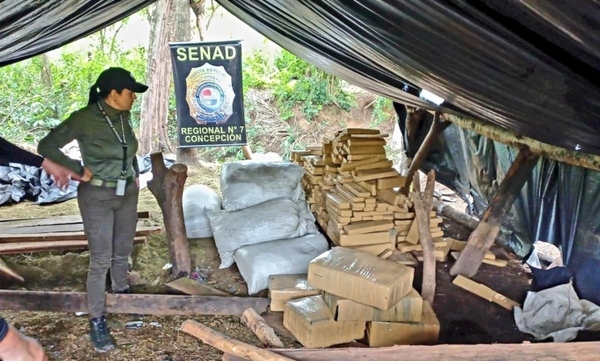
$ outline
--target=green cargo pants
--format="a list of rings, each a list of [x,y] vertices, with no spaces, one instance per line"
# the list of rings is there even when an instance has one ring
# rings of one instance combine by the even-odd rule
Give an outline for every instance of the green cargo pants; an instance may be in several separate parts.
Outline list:
[[[134,182],[127,185],[125,195],[120,197],[115,194],[115,188],[94,186],[86,183],[80,183],[78,189],[78,201],[84,227],[85,234],[88,240],[90,255],[90,261],[87,282],[87,301],[89,317],[94,318],[99,317],[105,314],[105,296],[107,272],[110,268],[112,291],[119,292],[128,289],[128,259],[132,251],[137,222],[137,209],[139,190]]]

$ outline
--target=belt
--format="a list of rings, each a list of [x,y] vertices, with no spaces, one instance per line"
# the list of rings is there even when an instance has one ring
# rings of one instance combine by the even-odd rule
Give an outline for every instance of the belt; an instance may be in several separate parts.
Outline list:
[[[117,186],[117,181],[112,181],[104,180],[96,178],[92,178],[88,183],[95,186],[101,187],[112,188],[116,188]],[[134,179],[132,175],[126,179],[126,184],[128,185],[132,183]]]

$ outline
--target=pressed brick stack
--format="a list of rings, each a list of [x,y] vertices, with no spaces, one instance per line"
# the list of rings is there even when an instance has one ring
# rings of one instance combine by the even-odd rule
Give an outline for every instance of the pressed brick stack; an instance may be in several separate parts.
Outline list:
[[[417,231],[416,223],[412,224],[415,217],[410,200],[394,189],[405,185],[405,179],[393,167],[393,163],[386,158],[385,147],[387,134],[381,134],[378,130],[354,128],[348,128],[337,133],[334,138],[325,140],[322,145],[309,147],[305,150],[292,152],[292,160],[303,167],[306,172],[302,183],[312,211],[316,214],[317,221],[336,245],[346,247],[373,254],[378,254],[387,249],[395,248],[397,243],[406,241],[417,243],[418,238],[409,238],[409,231]],[[438,218],[432,213],[432,230],[434,237],[442,236]]]
[[[419,294],[413,287],[414,270],[409,267],[371,255],[341,247],[335,247],[310,261],[307,278],[284,276],[273,276],[270,291],[273,309],[284,309],[283,324],[306,347],[324,347],[366,338],[370,346],[390,346],[396,344],[437,344],[440,328],[439,321],[429,304],[423,301]]]

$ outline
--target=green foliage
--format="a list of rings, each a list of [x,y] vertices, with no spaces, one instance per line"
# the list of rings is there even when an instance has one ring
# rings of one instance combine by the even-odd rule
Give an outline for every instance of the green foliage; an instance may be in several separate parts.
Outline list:
[[[370,124],[372,128],[378,128],[383,124],[389,121],[393,118],[393,114],[395,114],[393,107],[393,103],[390,99],[382,97],[377,97],[373,103],[372,102],[373,109],[371,117],[371,122]]]
[[[1,135],[17,142],[36,143],[52,128],[59,124],[71,113],[87,104],[89,90],[101,71],[113,65],[129,69],[139,81],[146,82],[147,50],[143,47],[123,50],[115,40],[127,19],[92,35],[83,41],[89,45],[70,45],[47,56],[38,56],[0,69],[0,123]],[[253,89],[265,90],[272,93],[275,110],[269,124],[251,118],[252,114],[246,116],[247,139],[254,152],[278,151],[284,157],[288,157],[291,150],[304,146],[300,132],[293,116],[300,111],[308,121],[313,120],[325,106],[336,106],[349,111],[355,104],[354,96],[344,90],[345,83],[284,50],[274,54],[262,49],[244,54],[243,78],[244,94]],[[203,154],[220,161],[243,158],[240,146],[202,149]],[[174,90],[170,91],[167,131],[174,144],[178,141]],[[132,110],[134,128],[138,129],[141,102],[137,101]],[[245,99],[246,113],[251,113],[253,105]],[[148,16],[152,14],[148,11],[141,16]]]
[[[341,109],[349,110],[354,100],[352,96],[343,90],[341,80],[319,69],[289,52],[283,49],[275,59],[275,65],[278,70],[277,79],[274,89],[274,94],[282,114],[282,119],[288,119],[293,115],[293,111],[296,106],[300,108],[307,120],[312,120],[326,105],[337,104]]]
[[[86,105],[90,88],[102,70],[110,66],[119,66],[130,70],[139,81],[144,81],[146,64],[146,51],[143,47],[124,51],[114,41],[119,24],[114,30],[112,34],[107,30],[92,35],[90,40],[93,45],[88,51],[64,49],[58,57],[50,58],[48,55],[45,62],[41,55],[0,69],[0,125],[2,129],[2,135],[16,141],[36,142],[50,130],[66,118],[72,112]],[[139,125],[139,113],[140,101],[134,104],[133,114],[134,126]]]

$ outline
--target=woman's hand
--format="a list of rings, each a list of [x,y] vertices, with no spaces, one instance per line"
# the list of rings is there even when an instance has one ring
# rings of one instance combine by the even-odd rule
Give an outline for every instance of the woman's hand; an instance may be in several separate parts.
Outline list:
[[[135,183],[138,189],[140,189],[140,182],[139,177],[136,177],[135,179]]]
[[[52,177],[59,188],[64,189],[68,187],[70,179],[79,180],[79,175],[69,169],[54,162],[46,158],[43,161],[41,167]]]
[[[93,175],[93,174],[88,167],[84,167],[84,174],[80,177],[80,181],[83,182],[89,182],[91,179]]]

